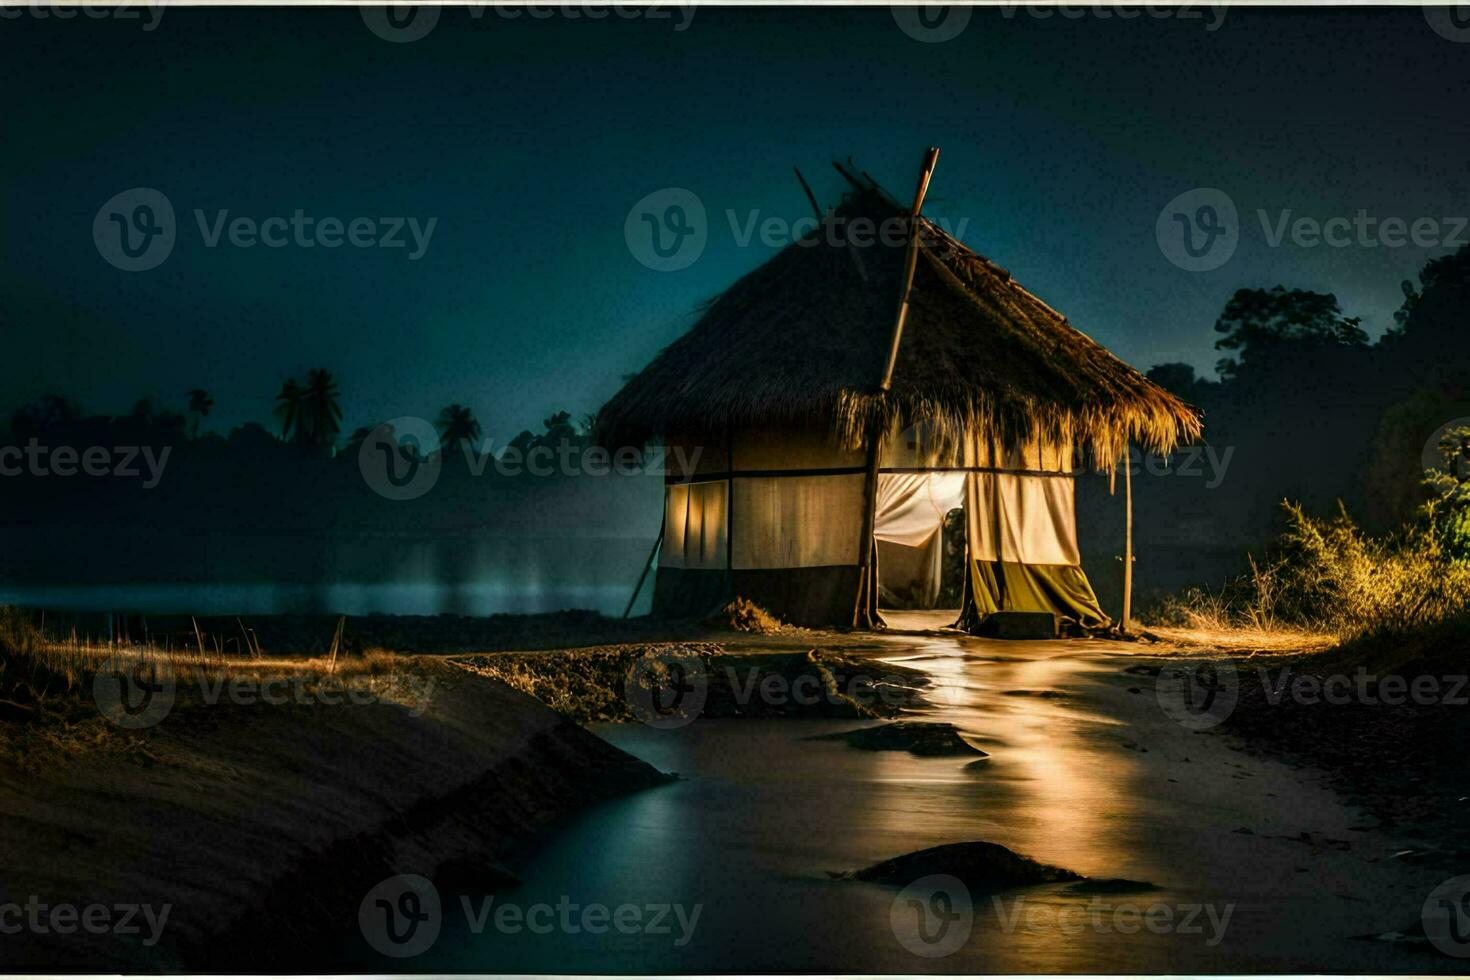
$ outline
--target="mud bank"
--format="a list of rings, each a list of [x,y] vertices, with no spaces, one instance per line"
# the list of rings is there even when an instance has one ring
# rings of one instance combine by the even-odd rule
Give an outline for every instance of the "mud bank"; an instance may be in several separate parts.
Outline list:
[[[359,905],[372,886],[394,874],[414,874],[455,884],[502,882],[514,873],[516,850],[546,825],[592,802],[665,782],[669,778],[505,685],[428,657],[404,660],[431,693],[426,705],[396,703],[198,705],[176,710],[154,728],[116,735],[129,750],[80,752],[41,765],[14,757],[0,765],[0,904],[47,905],[0,945],[0,969],[235,972],[300,971],[373,961],[358,931]],[[135,910],[135,932],[93,931],[55,908],[169,910],[159,929]]]
[[[662,672],[676,664],[681,668],[677,681],[692,697],[694,718],[893,718],[906,710],[927,706],[923,693],[932,683],[924,672],[835,649],[756,652],[730,650],[720,643],[686,642],[618,645],[548,652],[489,654],[455,658],[452,662],[503,682],[538,699],[579,723],[640,721],[650,706],[629,684],[637,684],[637,672],[648,667]]]

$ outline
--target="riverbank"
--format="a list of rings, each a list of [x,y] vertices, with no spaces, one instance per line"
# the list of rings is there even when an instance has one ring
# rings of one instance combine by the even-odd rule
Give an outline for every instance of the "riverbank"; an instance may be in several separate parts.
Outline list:
[[[348,699],[322,699],[322,689],[297,686],[226,688],[215,702],[184,699],[152,727],[129,731],[82,718],[57,722],[64,731],[75,724],[90,733],[82,743],[62,741],[11,722],[4,733],[11,748],[0,761],[0,866],[5,869],[1,902],[48,906],[0,946],[0,966],[8,970],[252,972],[336,968],[360,955],[359,905],[373,885],[398,873],[486,888],[512,879],[518,848],[550,824],[598,800],[660,784],[669,778],[505,685],[427,657],[398,662],[392,684]],[[75,916],[93,907],[132,908],[135,932],[84,929]],[[156,932],[141,912],[169,910]]]

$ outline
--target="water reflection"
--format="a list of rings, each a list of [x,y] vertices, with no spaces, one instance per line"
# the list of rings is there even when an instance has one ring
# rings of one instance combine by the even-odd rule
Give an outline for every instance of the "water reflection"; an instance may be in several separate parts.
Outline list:
[[[1266,832],[1300,823],[1342,834],[1356,817],[1323,790],[1284,784],[1282,771],[1246,765],[1218,740],[1182,734],[1158,712],[1141,711],[1107,645],[1087,642],[1015,644],[929,637],[887,647],[891,658],[928,670],[939,682],[936,704],[924,714],[990,740],[988,761],[865,752],[812,736],[850,729],[853,722],[699,721],[686,728],[662,731],[635,725],[599,727],[605,738],[684,780],[603,805],[571,822],[520,868],[526,883],[504,893],[504,901],[697,902],[704,909],[694,941],[678,948],[665,936],[473,934],[451,923],[438,959],[421,968],[508,972],[846,972],[867,973],[1336,971],[1403,968],[1391,947],[1343,944],[1344,937],[1372,930],[1382,912],[1371,902],[1334,901],[1327,881],[1355,881],[1380,902],[1406,885],[1367,852],[1322,854],[1308,879],[1295,871],[1296,846]],[[1092,875],[1150,880],[1160,888],[1142,895],[1089,897],[1056,885],[976,899],[973,935],[957,953],[937,961],[915,957],[895,936],[888,917],[898,890],[828,876],[924,847],[969,840],[991,840],[1043,861]],[[1232,908],[1225,934],[1128,928],[1136,919],[1114,921],[1104,909],[1130,905],[1138,912],[1163,904],[1178,925],[1189,907]],[[1233,834],[1243,823],[1261,829],[1256,835]],[[1274,810],[1277,796],[1290,800],[1285,815]],[[1238,765],[1256,780],[1229,778]]]
[[[147,613],[248,614],[300,613],[466,615],[545,612],[574,607],[620,615],[646,558],[649,542],[634,538],[522,538],[468,534],[458,536],[387,534],[260,535],[48,530],[42,535],[12,528],[0,535],[8,560],[0,575],[0,602],[67,610],[123,609]],[[99,553],[109,556],[104,564],[94,560]],[[648,605],[647,589],[639,608]]]

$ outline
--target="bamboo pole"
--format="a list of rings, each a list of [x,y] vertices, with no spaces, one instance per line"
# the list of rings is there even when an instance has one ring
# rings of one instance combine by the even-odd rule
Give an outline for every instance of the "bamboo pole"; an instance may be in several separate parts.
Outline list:
[[[1125,513],[1125,528],[1123,585],[1122,630],[1125,634],[1131,632],[1131,609],[1133,566],[1133,506],[1131,488],[1131,460],[1125,443],[1124,459]]]
[[[865,479],[863,522],[858,555],[859,578],[852,627],[862,629],[874,626],[869,600],[877,592],[873,578],[873,563],[877,488],[883,445],[884,430],[876,423],[867,432],[867,466]],[[901,341],[917,259],[919,217],[939,152],[938,147],[929,147],[925,153],[910,214],[909,239],[906,253],[904,277],[888,357],[879,387],[881,395],[889,390]],[[844,176],[848,176],[841,166],[833,163]]]
[[[628,618],[645,581],[663,540],[666,520],[661,518],[659,533],[649,554],[642,572],[622,616],[623,620]]]
[[[909,307],[909,300],[916,266],[919,243],[919,217],[939,152],[938,147],[930,147],[926,152],[917,185],[910,218],[909,239],[906,253],[904,278],[886,365],[879,389],[885,392],[889,390],[901,342],[902,334]]]

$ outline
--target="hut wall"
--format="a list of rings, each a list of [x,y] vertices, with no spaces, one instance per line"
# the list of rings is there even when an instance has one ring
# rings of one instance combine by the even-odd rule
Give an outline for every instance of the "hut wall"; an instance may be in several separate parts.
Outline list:
[[[702,616],[735,594],[750,599],[788,622],[821,626],[850,621],[858,583],[857,566],[864,486],[863,453],[842,449],[832,438],[816,430],[734,432],[728,443],[731,451],[704,449],[693,477],[666,487],[664,540],[655,585],[654,609],[659,615]],[[712,458],[726,464],[718,470],[705,463]],[[679,444],[689,448],[699,442],[685,437]]]

